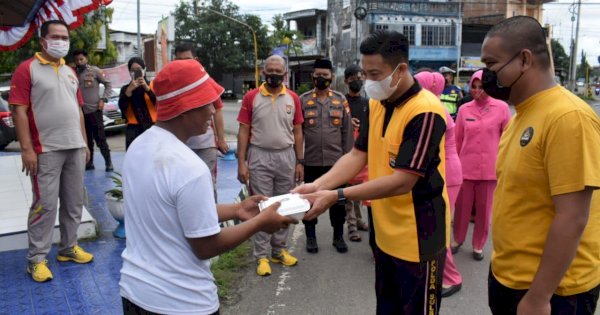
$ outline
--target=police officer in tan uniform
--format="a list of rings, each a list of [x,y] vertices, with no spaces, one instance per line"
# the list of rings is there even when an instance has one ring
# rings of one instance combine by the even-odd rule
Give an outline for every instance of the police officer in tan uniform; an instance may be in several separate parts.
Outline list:
[[[305,143],[305,162],[304,174],[306,182],[312,182],[327,172],[341,156],[350,151],[354,143],[352,129],[352,124],[347,101],[342,93],[332,90],[330,86],[333,79],[333,69],[331,61],[326,59],[320,59],[315,62],[312,77],[315,88],[305,93],[300,96],[304,118],[303,128]],[[333,245],[339,253],[347,252],[347,246],[343,238],[343,229],[346,212],[344,203],[332,206],[329,210],[330,219],[333,230]],[[309,221],[303,221],[307,235],[306,250],[310,253],[318,253],[315,227],[318,221],[314,219]]]
[[[104,104],[112,95],[112,86],[109,79],[102,70],[97,67],[88,64],[88,53],[84,50],[74,50],[73,55],[76,66],[76,70],[79,80],[80,88],[84,102],[83,109],[87,137],[88,147],[90,151],[90,159],[86,165],[86,170],[92,170],[95,168],[93,162],[93,156],[94,140],[100,150],[105,162],[105,170],[109,172],[113,171],[113,166],[111,161],[110,150],[106,140],[103,119],[103,112]],[[99,84],[104,84],[104,92],[101,97],[99,93]]]

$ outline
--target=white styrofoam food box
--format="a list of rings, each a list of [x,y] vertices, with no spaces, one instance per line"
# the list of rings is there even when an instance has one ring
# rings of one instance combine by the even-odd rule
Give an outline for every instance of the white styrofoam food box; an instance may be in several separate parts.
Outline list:
[[[276,202],[281,202],[281,206],[277,210],[279,214],[283,216],[288,216],[300,220],[304,217],[304,213],[310,209],[310,204],[308,200],[301,198],[299,194],[285,194],[283,195],[275,196],[263,201],[259,202],[259,208],[261,211],[268,207]]]

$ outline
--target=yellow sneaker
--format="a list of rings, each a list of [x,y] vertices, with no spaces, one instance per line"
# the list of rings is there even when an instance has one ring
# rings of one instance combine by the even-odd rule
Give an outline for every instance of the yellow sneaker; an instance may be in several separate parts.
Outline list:
[[[94,257],[91,253],[86,252],[84,249],[77,245],[75,245],[70,252],[59,253],[57,257],[57,260],[62,262],[71,261],[82,264],[88,263],[92,261]]]
[[[259,260],[258,258],[257,274],[260,276],[267,276],[271,274],[271,268],[269,264],[269,262],[267,258],[260,258]]]
[[[47,265],[48,262],[49,261],[45,260],[39,263],[29,263],[27,268],[27,272],[31,275],[33,280],[37,282],[45,282],[53,279],[53,276]]]
[[[284,249],[280,250],[278,254],[272,254],[270,261],[276,263],[280,263],[286,266],[293,266],[297,264],[298,260],[298,259],[290,254],[287,250]]]

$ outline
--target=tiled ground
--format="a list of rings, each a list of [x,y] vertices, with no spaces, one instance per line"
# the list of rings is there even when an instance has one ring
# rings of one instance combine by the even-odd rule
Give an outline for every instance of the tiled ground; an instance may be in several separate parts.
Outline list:
[[[85,183],[89,195],[88,206],[90,213],[98,222],[99,237],[95,240],[81,242],[82,247],[96,255],[94,261],[86,266],[73,263],[60,263],[56,261],[56,250],[55,246],[48,257],[49,265],[55,277],[52,281],[40,284],[33,281],[26,272],[26,250],[13,251],[0,253],[0,315],[12,314],[121,314],[121,304],[118,285],[119,273],[122,262],[120,256],[125,244],[123,240],[114,239],[112,235],[116,222],[109,213],[104,204],[103,192],[111,187],[112,182],[102,166],[102,157],[96,154],[95,161],[100,167],[93,171],[86,172]],[[219,201],[224,202],[232,202],[239,191],[239,184],[237,180],[237,162],[220,160],[219,165],[218,185]],[[113,162],[118,172],[125,153],[115,152],[113,156]]]

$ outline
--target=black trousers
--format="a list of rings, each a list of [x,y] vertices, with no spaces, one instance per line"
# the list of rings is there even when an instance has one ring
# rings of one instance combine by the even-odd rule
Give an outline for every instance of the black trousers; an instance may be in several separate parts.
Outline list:
[[[551,299],[551,314],[556,315],[593,315],[595,311],[599,297],[600,285],[589,291],[574,295],[568,296],[559,296],[554,294]],[[521,300],[527,292],[527,290],[517,290],[509,288],[501,284],[494,276],[490,269],[488,277],[488,292],[489,306],[493,314],[498,315],[507,315],[516,314],[518,305]]]
[[[445,262],[446,250],[442,250],[432,260],[419,262],[410,262],[391,256],[384,252],[375,245],[374,252],[376,271],[376,281],[377,315],[427,314],[434,315],[439,314],[441,303],[441,295],[443,272]]]
[[[329,210],[329,215],[332,227],[343,228],[345,221],[346,212],[345,205],[340,205],[336,203]],[[332,166],[304,166],[304,179],[306,183],[311,183],[330,170]],[[318,219],[314,219],[309,221],[303,220],[304,226],[314,226],[318,223]]]
[[[106,138],[103,122],[102,111],[95,111],[95,112],[84,114],[84,120],[88,145],[89,150],[92,152],[94,147],[94,141],[100,150],[109,150],[109,147],[107,143]]]
[[[122,298],[123,310],[123,314],[126,315],[159,315],[161,314],[151,312],[144,309],[135,304],[127,299],[123,297]],[[217,311],[209,315],[219,315],[219,310],[217,310]]]

